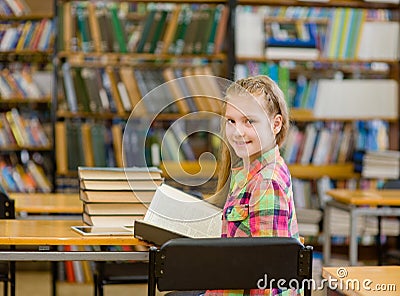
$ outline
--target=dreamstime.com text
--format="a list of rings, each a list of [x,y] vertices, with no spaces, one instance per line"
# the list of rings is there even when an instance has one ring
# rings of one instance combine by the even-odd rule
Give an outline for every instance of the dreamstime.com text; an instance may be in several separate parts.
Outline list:
[[[266,274],[258,280],[257,285],[258,289],[267,289],[270,287],[275,287],[282,290],[291,289],[300,289],[323,290],[325,287],[332,290],[349,291],[367,291],[392,292],[397,291],[396,284],[390,283],[376,283],[369,279],[356,279],[348,278],[348,271],[342,267],[337,269],[337,278],[329,276],[329,277],[318,282],[313,279],[305,279],[300,282],[296,279],[292,279],[288,281],[284,279],[268,279],[268,275]]]

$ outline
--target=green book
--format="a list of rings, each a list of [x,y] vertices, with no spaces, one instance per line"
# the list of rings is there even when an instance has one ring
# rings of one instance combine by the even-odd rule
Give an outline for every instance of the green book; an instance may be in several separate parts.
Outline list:
[[[119,52],[123,53],[127,53],[127,49],[126,44],[127,43],[125,33],[122,27],[121,21],[120,20],[118,16],[118,9],[117,4],[113,3],[109,5],[109,10],[111,14],[111,18],[112,24],[114,31],[114,35],[116,38],[119,48]]]
[[[174,54],[179,55],[183,53],[183,51],[185,43],[185,38],[187,30],[192,20],[192,17],[193,13],[192,8],[190,8],[186,6],[182,9],[183,17],[182,22],[178,24],[178,28],[177,32],[179,30],[175,44]]]
[[[149,11],[145,21],[143,29],[140,40],[139,41],[137,47],[137,53],[143,53],[145,44],[154,20],[154,15],[155,17],[156,10],[153,9]]]
[[[194,53],[197,54],[202,54],[206,53],[207,46],[208,44],[209,36],[211,33],[212,28],[214,19],[214,16],[216,9],[215,7],[210,7],[206,6],[202,11],[199,29],[198,29],[200,34],[201,33],[195,43],[194,48]]]
[[[81,38],[81,47],[83,52],[88,52],[92,51],[93,48],[92,43],[89,26],[88,19],[88,13],[86,4],[82,3],[78,3],[76,7],[76,10],[77,24]]]
[[[80,110],[86,112],[90,112],[90,101],[87,90],[85,84],[85,83],[82,77],[81,68],[72,68],[72,71],[74,71],[74,73],[73,77],[75,90],[77,98],[78,106],[78,110]]]
[[[219,22],[221,17],[223,6],[224,5],[217,5],[214,9],[213,17],[211,23],[211,28],[208,37],[207,43],[205,44],[205,48],[203,48],[203,52],[207,53],[208,54],[212,54],[214,53],[215,45],[215,38],[218,25]]]
[[[159,16],[159,18],[154,21],[155,23],[155,29],[150,45],[149,53],[154,53],[157,46],[157,44],[161,37],[161,34],[165,25],[168,13],[168,11],[166,10],[161,10]]]
[[[91,129],[91,133],[92,143],[94,149],[93,153],[95,166],[107,166],[107,155],[105,139],[105,126],[101,124],[94,124]]]
[[[290,76],[290,72],[288,67],[283,65],[284,66],[280,65],[278,67],[278,84],[284,94],[284,96],[288,106],[290,106],[291,105],[289,101],[289,96]]]
[[[79,166],[84,164],[84,159],[82,143],[81,136],[81,132],[80,125],[75,122],[69,122],[69,120],[66,124],[67,147],[68,166],[68,170],[72,171],[76,171]]]
[[[57,43],[57,49],[58,51],[62,51],[65,50],[64,45],[64,5],[57,5],[57,6],[58,25],[56,29],[57,33],[56,35]]]

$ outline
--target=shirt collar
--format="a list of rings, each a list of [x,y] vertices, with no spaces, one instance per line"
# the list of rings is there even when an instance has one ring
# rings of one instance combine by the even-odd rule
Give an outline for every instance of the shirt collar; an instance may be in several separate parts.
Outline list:
[[[234,168],[232,171],[232,178],[231,189],[232,191],[234,185],[238,186],[242,188],[247,184],[247,182],[268,164],[276,162],[280,154],[278,144],[275,147],[265,152],[251,163],[249,168],[245,169],[242,167]]]

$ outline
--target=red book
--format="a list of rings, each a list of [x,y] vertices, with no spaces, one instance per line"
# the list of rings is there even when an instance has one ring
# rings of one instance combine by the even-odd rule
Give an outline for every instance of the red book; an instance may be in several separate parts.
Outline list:
[[[75,283],[75,277],[74,273],[73,262],[71,261],[65,261],[65,271],[67,282]],[[64,246],[64,251],[69,252],[67,251],[71,251],[71,246],[67,245]]]

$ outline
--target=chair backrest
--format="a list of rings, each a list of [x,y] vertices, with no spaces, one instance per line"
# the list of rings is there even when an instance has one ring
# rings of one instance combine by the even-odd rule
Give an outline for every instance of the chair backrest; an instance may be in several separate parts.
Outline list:
[[[0,219],[15,219],[15,213],[14,200],[10,199],[3,189],[1,187],[0,189]]]
[[[312,247],[305,247],[297,239],[291,238],[267,237],[258,237],[254,238],[222,238],[200,239],[179,238],[168,241],[158,249],[154,247],[150,249],[149,270],[149,295],[154,296],[156,287],[161,291],[176,290],[237,289],[254,289],[265,288],[284,287],[293,287],[294,280],[302,286],[303,280],[312,278]]]

